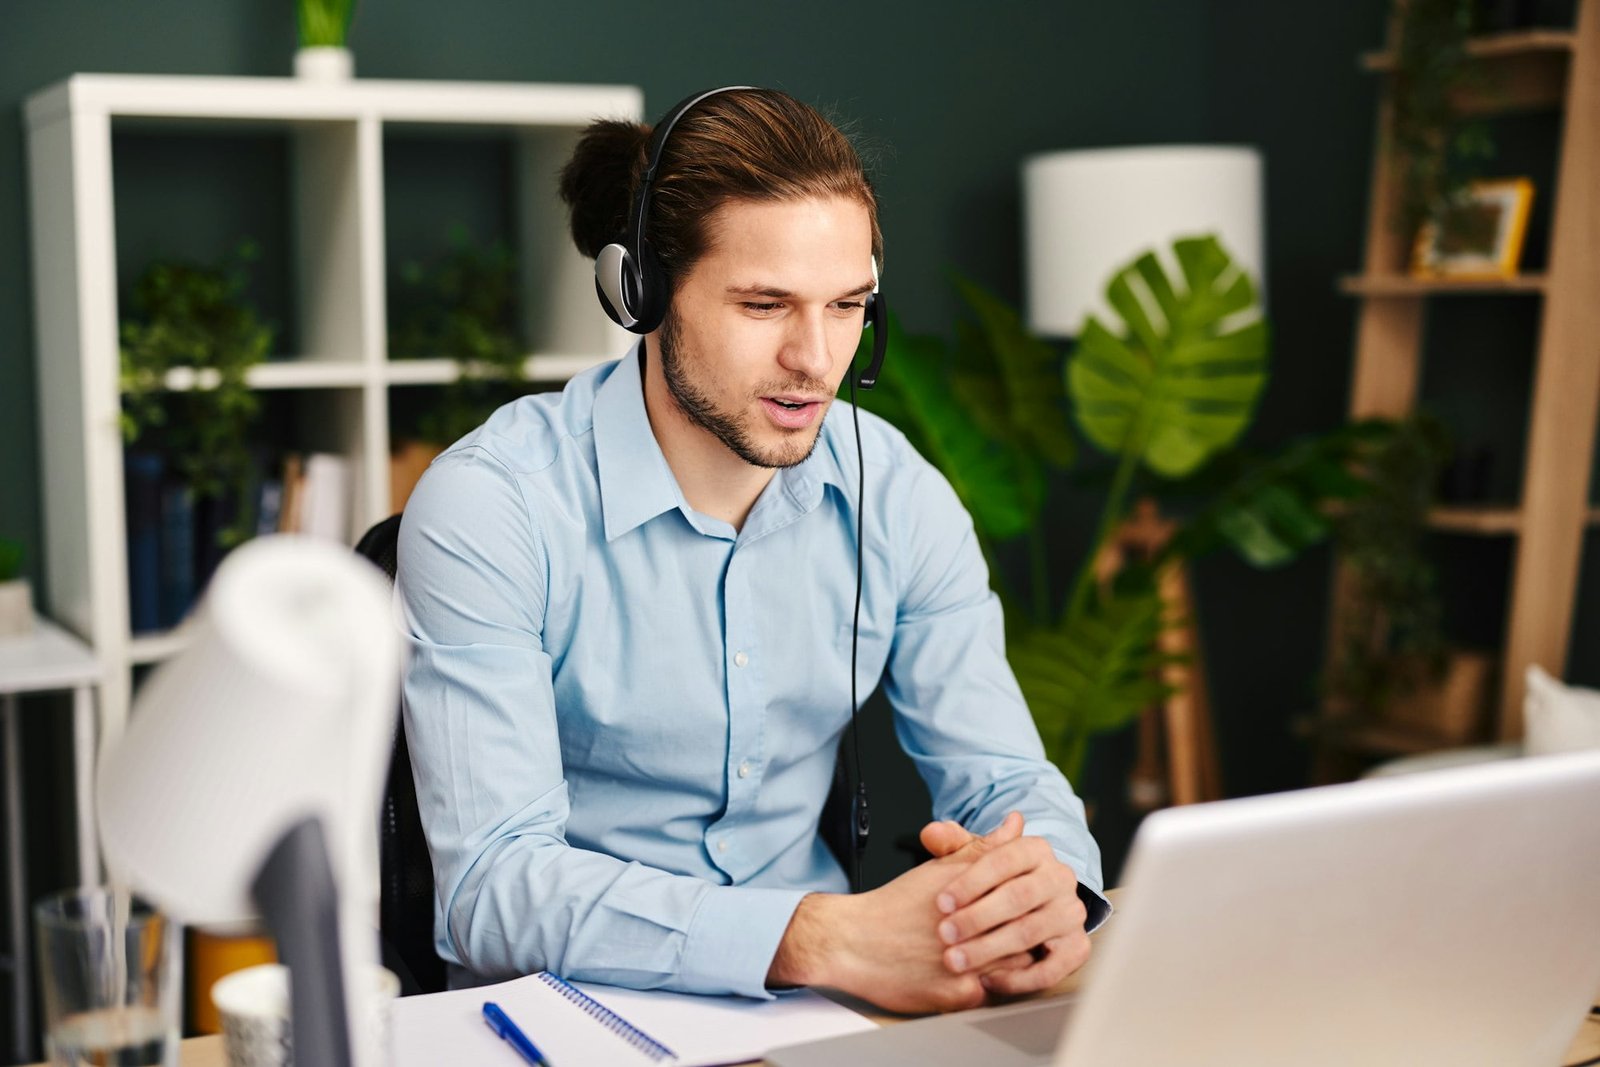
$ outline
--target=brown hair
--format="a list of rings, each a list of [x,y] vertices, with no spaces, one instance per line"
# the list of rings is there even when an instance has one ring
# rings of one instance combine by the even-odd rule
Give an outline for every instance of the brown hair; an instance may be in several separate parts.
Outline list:
[[[748,89],[720,93],[704,100],[679,119],[664,147],[652,189],[645,235],[673,289],[710,246],[709,221],[719,207],[733,200],[768,202],[808,198],[843,197],[866,205],[871,223],[873,255],[882,263],[882,238],[878,223],[876,197],[856,150],[843,133],[813,108],[778,90]],[[570,210],[570,229],[575,244],[586,256],[595,257],[606,244],[623,239],[632,202],[647,162],[645,156],[652,128],[636,123],[603,119],[586,128],[561,174],[560,193]]]

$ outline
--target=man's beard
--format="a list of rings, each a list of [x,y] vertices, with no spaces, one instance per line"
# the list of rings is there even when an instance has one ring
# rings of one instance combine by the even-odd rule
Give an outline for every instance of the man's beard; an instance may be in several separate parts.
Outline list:
[[[660,356],[664,378],[670,394],[680,409],[691,422],[710,433],[746,463],[768,469],[794,467],[809,458],[820,438],[820,419],[803,453],[799,452],[798,443],[793,435],[782,444],[764,451],[752,440],[747,425],[750,417],[745,413],[720,410],[705,388],[691,380],[682,363],[682,333],[674,314],[670,310],[664,319],[659,338]],[[776,394],[790,390],[814,394],[828,391],[809,378],[802,378],[800,383],[775,389]]]

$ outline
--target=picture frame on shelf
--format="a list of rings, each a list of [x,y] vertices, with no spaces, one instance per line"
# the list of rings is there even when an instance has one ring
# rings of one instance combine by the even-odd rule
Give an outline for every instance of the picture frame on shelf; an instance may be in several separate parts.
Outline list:
[[[1430,219],[1421,226],[1413,249],[1411,275],[1421,278],[1481,279],[1508,279],[1517,276],[1534,193],[1534,184],[1527,177],[1477,181],[1470,183],[1460,202],[1450,207],[1440,219]]]

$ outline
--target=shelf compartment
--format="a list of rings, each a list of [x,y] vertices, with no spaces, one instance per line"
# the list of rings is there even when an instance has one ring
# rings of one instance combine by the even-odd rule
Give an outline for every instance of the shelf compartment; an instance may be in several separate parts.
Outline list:
[[[1476,115],[1558,108],[1563,101],[1576,35],[1572,30],[1541,28],[1479,36],[1468,41],[1466,51],[1485,75],[1485,87],[1462,89],[1453,102],[1462,113]],[[1390,73],[1396,69],[1397,57],[1391,50],[1381,50],[1363,54],[1360,65],[1369,72]]]

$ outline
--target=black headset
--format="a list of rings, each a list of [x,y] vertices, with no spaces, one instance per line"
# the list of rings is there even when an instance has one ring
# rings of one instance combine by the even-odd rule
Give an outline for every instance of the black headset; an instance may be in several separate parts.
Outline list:
[[[595,258],[596,290],[603,309],[614,322],[636,335],[648,334],[662,323],[670,298],[670,287],[646,235],[651,190],[666,142],[678,121],[701,101],[721,93],[756,88],[751,86],[727,86],[694,93],[677,104],[656,124],[646,152],[647,164],[631,203],[626,230],[621,239],[605,246]],[[885,357],[889,333],[886,302],[878,287],[877,263],[873,261],[874,290],[865,297],[864,327],[874,330],[872,357],[861,375],[848,375],[858,457],[858,481],[855,600],[852,627],[850,732],[856,783],[850,815],[852,845],[851,882],[856,893],[862,890],[861,865],[871,831],[867,787],[861,770],[856,675],[860,605],[862,590],[862,539],[864,531],[864,464],[855,394],[856,386],[869,390],[875,386]]]

